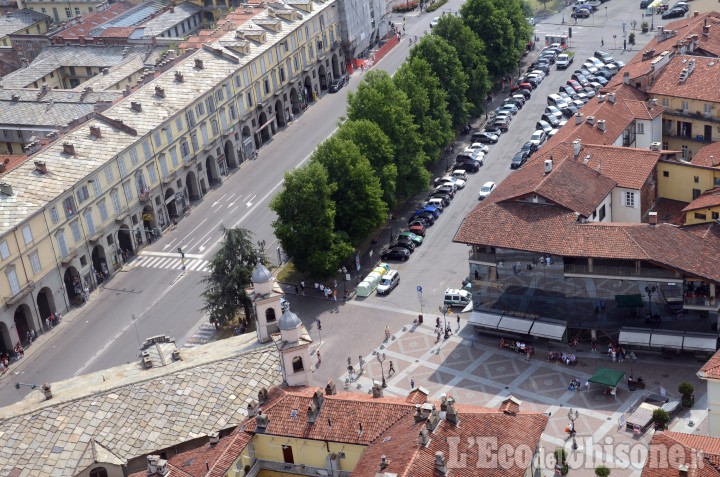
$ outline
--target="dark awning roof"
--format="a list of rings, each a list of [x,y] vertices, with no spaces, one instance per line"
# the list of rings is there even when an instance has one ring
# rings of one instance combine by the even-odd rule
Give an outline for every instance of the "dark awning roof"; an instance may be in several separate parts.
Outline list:
[[[616,387],[626,373],[623,371],[618,371],[610,369],[604,368],[599,368],[595,373],[588,381],[594,383],[608,386],[612,387]]]

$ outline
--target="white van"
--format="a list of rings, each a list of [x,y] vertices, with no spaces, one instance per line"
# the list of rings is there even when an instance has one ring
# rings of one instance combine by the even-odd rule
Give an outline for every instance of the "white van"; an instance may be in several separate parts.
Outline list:
[[[390,270],[384,274],[379,283],[377,289],[377,294],[381,295],[390,293],[393,289],[398,284],[400,279],[398,270]]]
[[[472,299],[471,295],[468,291],[459,289],[446,289],[444,297],[444,304],[450,306],[465,306],[469,304]]]

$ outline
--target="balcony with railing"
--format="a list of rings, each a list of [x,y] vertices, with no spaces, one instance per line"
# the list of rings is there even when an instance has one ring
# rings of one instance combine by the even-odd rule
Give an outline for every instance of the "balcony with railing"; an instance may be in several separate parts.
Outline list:
[[[34,281],[30,281],[16,293],[8,297],[4,297],[5,304],[8,306],[12,306],[20,301],[29,294],[35,289],[35,285]]]
[[[658,278],[677,279],[678,277],[675,271],[654,266],[646,262],[637,262],[622,260],[599,260],[577,259],[565,258],[564,270],[565,276],[601,276],[616,277],[639,278]]]
[[[685,280],[683,284],[683,308],[687,310],[696,310],[717,311],[720,307],[720,301],[716,296],[715,285],[697,280]]]
[[[712,122],[720,122],[720,117],[711,113],[700,111],[692,111],[688,109],[669,109],[669,108],[664,111],[664,115],[677,117]]]

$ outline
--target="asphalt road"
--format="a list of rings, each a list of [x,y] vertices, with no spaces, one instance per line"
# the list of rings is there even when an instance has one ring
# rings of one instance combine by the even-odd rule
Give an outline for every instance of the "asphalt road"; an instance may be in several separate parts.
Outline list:
[[[325,95],[259,151],[258,159],[244,164],[193,207],[191,214],[180,221],[176,228],[142,251],[142,258],[131,271],[118,273],[78,312],[65,316],[70,322],[42,344],[42,349],[13,367],[14,375],[0,381],[0,405],[6,405],[24,397],[27,389],[14,390],[14,382],[39,383],[56,381],[87,372],[100,370],[137,359],[138,341],[154,334],[170,334],[182,345],[205,319],[201,311],[202,272],[192,270],[184,273],[179,269],[176,250],[182,247],[190,263],[210,259],[221,238],[220,225],[241,226],[253,231],[255,240],[264,240],[269,258],[275,262],[277,243],[270,226],[275,216],[268,207],[269,201],[282,185],[283,173],[306,162],[316,145],[333,133],[345,111],[347,92],[355,89],[363,76],[355,74],[347,87],[337,94]],[[467,186],[446,210],[409,261],[396,267],[401,273],[401,283],[389,296],[364,298],[363,316],[383,316],[383,309],[421,310],[416,287],[423,287],[423,310],[427,315],[435,313],[446,287],[459,287],[467,274],[467,248],[451,241],[462,220],[477,203],[477,191],[486,180],[500,182],[510,173],[509,162],[513,155],[530,136],[546,105],[545,97],[570,77],[571,69],[564,72],[553,70],[514,119],[511,128],[490,151],[480,172],[470,176]],[[622,38],[622,22],[636,17],[640,25],[640,11],[617,0],[608,2],[607,22],[604,13],[573,27],[573,48],[581,60],[600,47],[600,39],[605,38],[605,49],[626,62],[633,52],[612,49],[612,34]],[[429,22],[436,15],[457,10],[461,0],[453,0],[437,13],[406,16],[407,35],[421,35],[429,30]],[[374,67],[394,72],[409,53],[407,38]],[[561,13],[536,24],[537,36],[564,31],[568,25],[561,25]],[[340,354],[361,354],[367,351],[363,339],[350,342],[335,339],[328,345],[343,348]],[[383,320],[364,320],[356,331],[379,336],[385,324]],[[311,329],[317,307],[300,306],[308,313],[301,317]],[[365,267],[374,260],[383,244],[380,239],[373,258],[367,255],[361,258]],[[407,217],[397,217],[393,224],[395,232],[406,223]],[[638,48],[650,38],[636,32]],[[400,16],[392,15],[390,21],[401,22]],[[321,374],[333,375],[334,370],[328,369]],[[345,328],[357,322],[347,321]],[[497,94],[496,103],[503,99]]]

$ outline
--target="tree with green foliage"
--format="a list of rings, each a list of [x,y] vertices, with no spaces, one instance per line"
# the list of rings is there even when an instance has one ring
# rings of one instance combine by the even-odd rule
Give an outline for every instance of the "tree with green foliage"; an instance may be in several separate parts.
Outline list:
[[[436,159],[445,146],[453,139],[452,120],[447,108],[446,93],[426,60],[419,58],[408,58],[395,73],[393,80],[399,89],[405,92],[410,101],[415,124],[419,126],[420,135],[423,140],[423,148],[430,161]]]
[[[335,204],[331,197],[335,192],[324,166],[319,161],[311,161],[305,166],[285,173],[284,188],[271,200],[270,207],[278,216],[273,225],[275,235],[298,269],[319,278],[329,277],[336,272],[339,264],[353,252],[353,248],[346,236],[335,232]]]
[[[527,3],[523,0],[495,0],[496,6],[504,11],[507,17],[510,21],[513,27],[515,40],[515,64],[516,67],[527,47],[527,43],[533,39],[534,32],[533,27],[527,20],[526,7]]]
[[[432,71],[439,80],[447,95],[448,110],[452,118],[453,126],[458,127],[467,123],[469,115],[467,98],[468,78],[459,59],[458,52],[442,37],[435,35],[429,35],[422,38],[416,46],[411,51],[410,58],[422,58],[429,64]]]
[[[652,418],[656,429],[661,430],[665,430],[670,420],[670,414],[663,409],[658,408],[653,411]]]
[[[387,205],[383,201],[379,178],[375,174],[373,169],[368,159],[362,155],[359,147],[351,141],[333,135],[318,146],[310,160],[322,163],[328,174],[328,180],[333,191],[331,198],[335,203],[335,230],[346,233],[352,242],[357,245],[374,229],[383,223],[387,218],[388,212]]]
[[[467,0],[460,9],[461,16],[465,24],[475,32],[485,45],[488,57],[488,71],[492,77],[502,77],[514,71],[517,67],[521,52],[517,52],[517,43],[513,24],[503,9],[498,8],[493,0]]]
[[[374,171],[375,175],[379,178],[382,191],[382,198],[390,210],[396,206],[396,192],[397,168],[394,162],[394,148],[389,138],[378,125],[371,121],[362,119],[355,121],[351,120],[345,121],[339,128],[335,135],[339,138],[351,141],[359,148],[363,156],[368,159]]]
[[[599,466],[595,468],[594,472],[596,476],[597,477],[609,477],[611,470],[607,467],[603,465],[599,465]]]
[[[418,131],[418,126],[413,123],[410,102],[404,92],[397,88],[386,71],[375,70],[367,73],[355,92],[348,94],[348,119],[353,120],[365,119],[375,123],[389,138],[393,146],[395,164],[397,168],[397,198],[409,197],[423,190],[427,185],[429,176],[424,167],[426,161],[422,147],[422,141]]]
[[[486,98],[491,86],[487,65],[486,50],[485,46],[477,34],[464,23],[462,19],[454,15],[445,15],[440,18],[438,25],[433,29],[433,33],[443,38],[454,47],[468,79],[467,99],[470,104],[471,115],[478,116],[485,111]]]
[[[254,247],[251,239],[252,235],[250,231],[239,228],[227,228],[220,226],[223,233],[223,241],[221,247],[211,260],[209,264],[210,274],[202,279],[206,289],[201,293],[204,303],[202,310],[209,314],[210,321],[218,327],[232,321],[244,311],[247,329],[251,329],[254,322],[248,319],[251,315],[251,302],[246,290],[252,285],[251,276],[260,259],[258,251]]]

